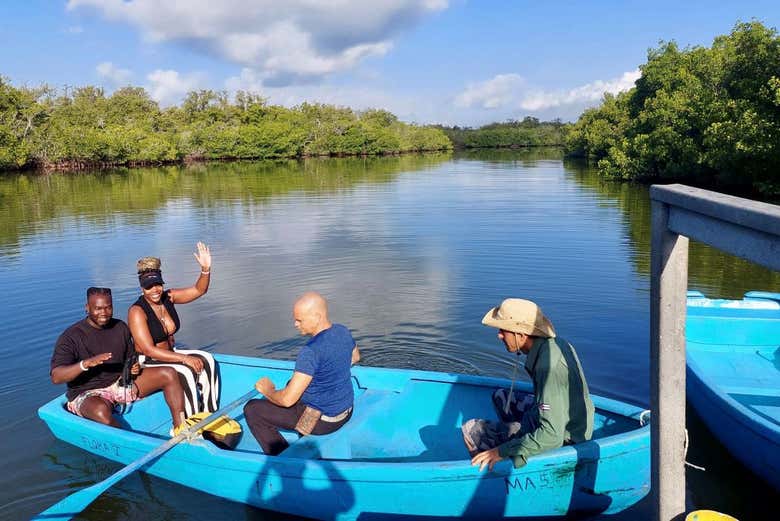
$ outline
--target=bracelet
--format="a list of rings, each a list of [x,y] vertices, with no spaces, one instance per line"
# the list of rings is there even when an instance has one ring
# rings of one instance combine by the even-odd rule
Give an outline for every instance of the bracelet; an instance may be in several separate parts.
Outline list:
[[[210,270],[208,271],[201,271],[201,274],[205,275],[209,275],[210,274]]]
[[[79,366],[83,372],[87,371],[89,369],[84,365],[84,361],[82,360],[79,362]]]

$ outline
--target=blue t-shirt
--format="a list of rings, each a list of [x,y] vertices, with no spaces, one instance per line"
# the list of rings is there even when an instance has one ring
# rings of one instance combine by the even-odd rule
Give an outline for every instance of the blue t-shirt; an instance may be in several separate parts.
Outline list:
[[[352,406],[354,397],[350,374],[352,351],[356,344],[348,329],[344,325],[334,324],[329,328],[322,331],[310,339],[300,352],[296,361],[295,371],[312,376],[312,381],[304,392],[301,398],[302,402],[321,411],[326,415],[331,416],[339,414]]]

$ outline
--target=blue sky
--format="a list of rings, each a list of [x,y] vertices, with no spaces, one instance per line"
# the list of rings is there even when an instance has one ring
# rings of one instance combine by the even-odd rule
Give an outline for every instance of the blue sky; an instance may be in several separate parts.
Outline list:
[[[178,103],[188,90],[204,88],[233,91],[240,89],[258,91],[273,103],[291,106],[305,101],[330,103],[357,108],[386,108],[409,122],[475,125],[530,116],[575,120],[585,107],[595,105],[604,91],[615,92],[631,87],[648,50],[663,40],[676,40],[681,46],[710,45],[716,35],[729,33],[736,22],[757,19],[772,27],[780,27],[780,1],[643,1],[341,0],[191,0],[187,2],[160,0],[11,0],[0,3],[0,73],[16,85],[102,85],[108,92],[126,84],[144,86],[163,106]]]

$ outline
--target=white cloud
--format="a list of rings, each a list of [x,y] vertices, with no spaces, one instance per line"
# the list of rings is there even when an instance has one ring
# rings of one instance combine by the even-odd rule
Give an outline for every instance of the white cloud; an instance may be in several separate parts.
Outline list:
[[[600,101],[604,93],[614,94],[630,89],[641,74],[637,68],[636,70],[623,73],[620,77],[609,80],[599,80],[571,89],[547,90],[530,87],[523,77],[516,74],[502,74],[483,82],[471,84],[462,92],[455,97],[455,104],[462,108],[476,108],[490,110],[517,110],[537,112],[562,107],[575,109],[594,104]]]
[[[354,109],[379,108],[391,111],[403,121],[425,124],[432,123],[473,126],[509,119],[521,119],[529,114],[544,120],[560,119],[570,121],[575,120],[586,107],[597,104],[605,92],[616,93],[631,88],[640,71],[628,72],[615,79],[607,81],[596,81],[568,90],[547,91],[531,87],[526,79],[516,74],[502,74],[484,82],[471,84],[459,94],[447,96],[438,91],[427,91],[419,89],[405,93],[388,89],[383,78],[367,78],[358,85],[323,84],[274,87],[265,85],[263,75],[249,68],[244,68],[239,75],[228,78],[222,86],[228,91],[245,90],[259,93],[271,103],[290,107],[305,102],[316,102],[350,107]]]
[[[147,79],[149,83],[146,87],[153,99],[159,102],[163,106],[176,104],[180,103],[187,92],[203,88],[205,83],[204,78],[199,74],[195,73],[183,75],[174,70],[162,70],[158,69],[147,75]]]
[[[516,74],[500,74],[489,80],[481,83],[471,84],[460,94],[455,99],[455,104],[459,107],[467,108],[477,106],[487,109],[492,109],[507,105],[512,102],[518,91],[524,86],[525,80],[520,76]]]
[[[451,107],[440,99],[434,101],[417,92],[406,95],[391,91],[385,88],[381,78],[367,80],[358,85],[311,84],[277,87],[265,85],[261,75],[249,68],[244,68],[239,75],[228,78],[224,83],[224,88],[231,94],[238,90],[256,92],[268,99],[270,104],[292,107],[304,102],[329,104],[360,110],[371,108],[384,109],[390,111],[404,121],[423,123],[443,121],[443,116],[452,114]]]
[[[84,32],[84,30],[82,26],[81,26],[75,25],[77,26],[70,26],[66,28],[65,32],[69,34],[80,34]]]
[[[111,20],[125,21],[140,28],[149,41],[182,41],[192,43],[230,61],[256,70],[268,85],[283,85],[314,80],[331,73],[350,69],[367,57],[384,55],[392,46],[392,40],[403,30],[415,24],[427,15],[448,8],[447,0],[389,0],[366,2],[362,0],[254,0],[192,0],[185,2],[150,0],[69,0],[68,9],[94,8]]]
[[[111,62],[102,62],[96,66],[96,70],[99,76],[116,86],[126,85],[133,74],[130,70],[117,67]]]
[[[305,102],[314,103],[322,103],[349,107],[358,110],[368,108],[382,108],[390,110],[399,106],[399,98],[391,95],[383,90],[377,90],[366,86],[362,87],[324,84],[314,85],[296,85],[283,87],[267,86],[264,82],[262,75],[251,69],[243,68],[239,76],[228,77],[224,82],[225,89],[232,93],[238,90],[256,92],[268,98],[270,103],[291,107]]]
[[[262,82],[262,78],[251,69],[249,68],[243,68],[240,75],[231,77],[225,80],[226,89],[232,92],[240,90],[255,92],[260,92],[264,90],[264,86]]]
[[[599,80],[583,85],[567,91],[555,91],[549,92],[541,91],[525,94],[520,101],[519,107],[526,110],[538,110],[547,109],[564,105],[580,104],[584,103],[588,104],[600,101],[604,93],[616,94],[620,92],[628,90],[633,87],[635,82],[641,75],[640,69],[624,73],[621,77],[607,81]]]

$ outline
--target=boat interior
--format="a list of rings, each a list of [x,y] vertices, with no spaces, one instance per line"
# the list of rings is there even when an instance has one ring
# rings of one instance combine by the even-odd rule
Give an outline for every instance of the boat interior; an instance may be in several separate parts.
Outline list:
[[[295,431],[281,431],[291,445],[280,455],[291,458],[388,462],[418,462],[467,460],[469,456],[461,434],[460,425],[471,418],[498,419],[491,400],[491,394],[497,387],[491,378],[482,383],[477,377],[464,377],[462,382],[457,375],[446,375],[450,381],[441,381],[425,376],[436,374],[396,371],[360,367],[353,371],[352,379],[355,398],[353,415],[349,422],[335,433],[319,436],[299,436]],[[221,360],[219,364],[222,386],[220,403],[225,404],[247,392],[259,377],[268,375],[278,388],[285,385],[291,374],[291,368],[253,366]],[[127,429],[167,438],[171,423],[168,408],[159,393],[132,405],[124,416]],[[625,415],[597,409],[594,426],[594,440],[633,430],[639,426],[639,408],[631,408],[633,415]],[[243,435],[235,451],[261,454],[262,450],[248,428],[240,407],[228,414],[242,425]],[[518,382],[515,386],[530,392],[530,383]]]

